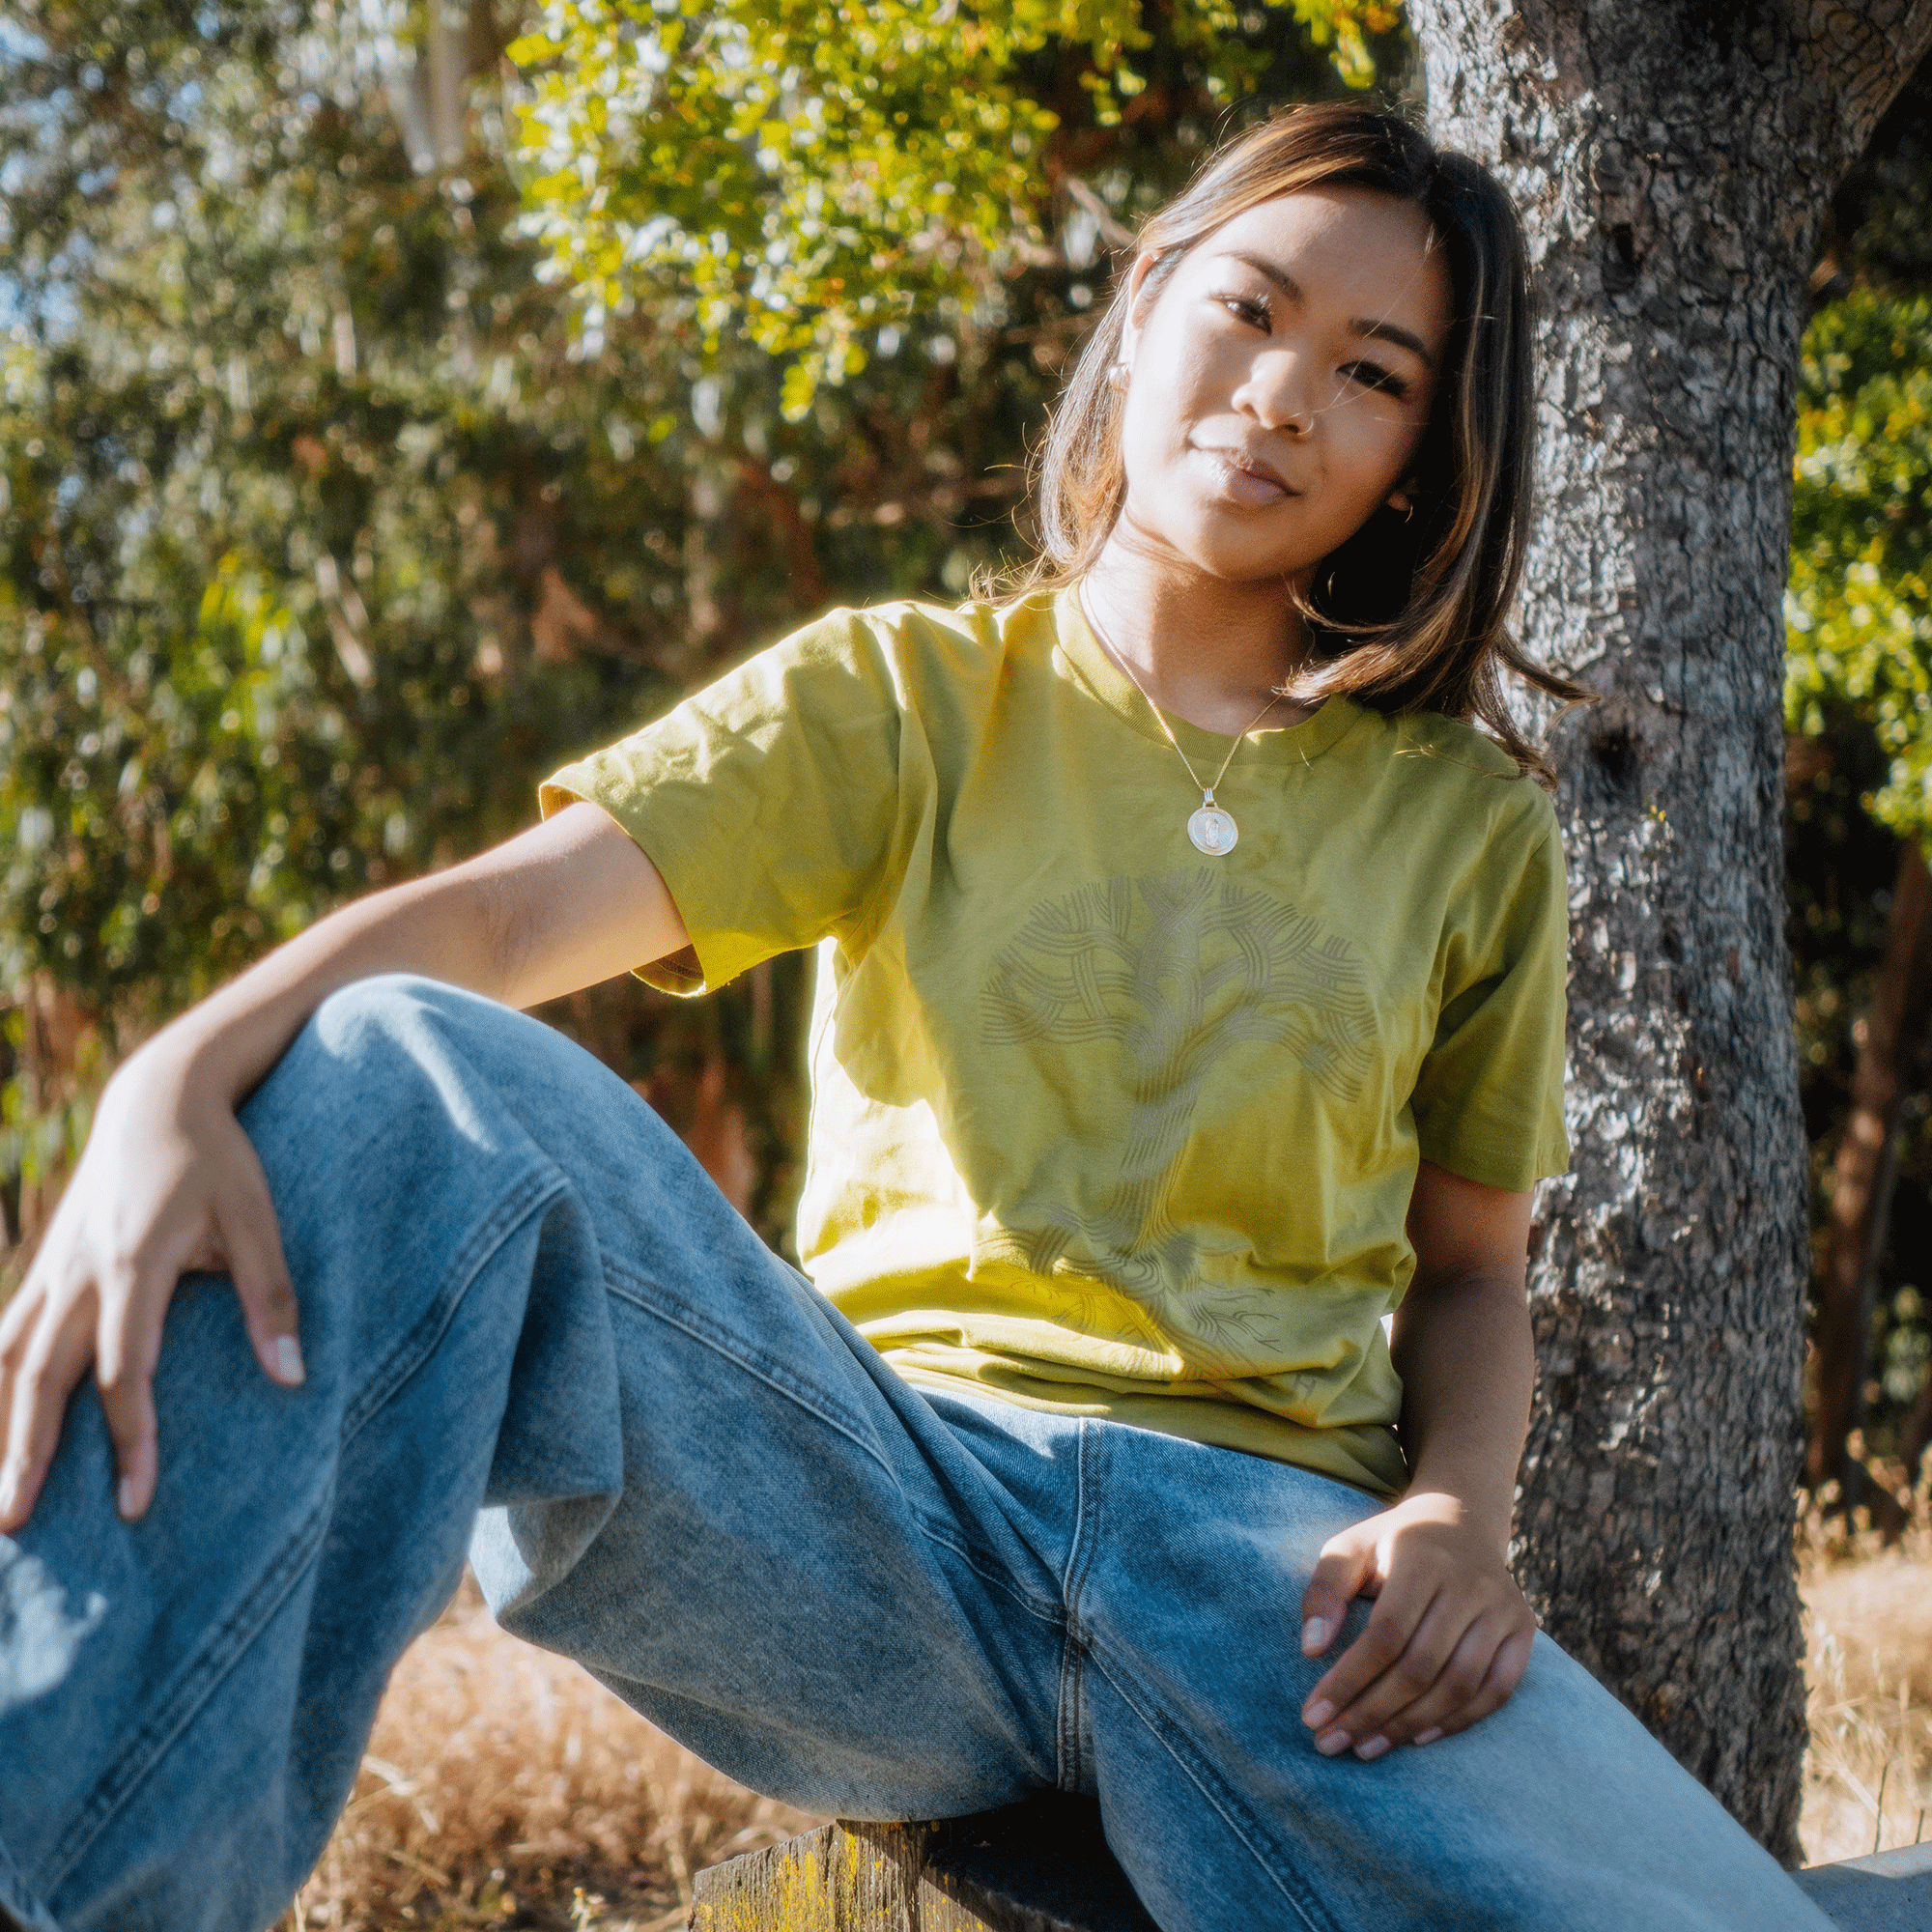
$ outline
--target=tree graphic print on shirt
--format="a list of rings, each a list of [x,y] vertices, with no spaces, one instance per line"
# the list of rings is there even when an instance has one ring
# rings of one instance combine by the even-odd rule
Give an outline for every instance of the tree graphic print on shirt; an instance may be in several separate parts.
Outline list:
[[[1244,1359],[1251,1376],[1254,1345],[1280,1327],[1265,1309],[1279,1287],[1230,1282],[1195,1228],[1182,1227],[1170,1211],[1175,1183],[1209,1076],[1231,1052],[1260,1046],[1281,1048],[1328,1101],[1345,1107],[1359,1099],[1373,1067],[1374,1011],[1361,963],[1350,944],[1288,902],[1201,868],[1113,880],[1037,906],[995,961],[982,989],[982,1037],[989,1045],[1119,1043],[1130,1103],[1109,1191],[1092,1211],[1036,1191],[1018,1199],[991,1245],[1036,1273],[1099,1279],[1126,1295],[1151,1319],[1151,1335],[1185,1376],[1212,1376]]]

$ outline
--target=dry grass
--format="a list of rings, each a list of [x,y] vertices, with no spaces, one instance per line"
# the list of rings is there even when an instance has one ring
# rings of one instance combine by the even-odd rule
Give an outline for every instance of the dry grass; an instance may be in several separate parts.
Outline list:
[[[663,1932],[685,1921],[693,1871],[817,1823],[744,1790],[673,1745],[574,1664],[501,1634],[468,1581],[449,1610],[405,1656],[391,1680],[354,1797],[321,1861],[277,1932],[413,1928],[427,1932],[484,1925],[581,1932]]]
[[[512,1926],[546,1932],[668,1932],[685,1921],[692,1872],[815,1822],[743,1790],[672,1745],[572,1664],[501,1634],[469,1586],[401,1662],[386,1697],[355,1797],[318,1869],[278,1932],[327,1926],[341,1932],[452,1932],[457,1926]],[[1815,1863],[1915,1841],[1932,1806],[1932,1511],[1922,1489],[1905,1541],[1887,1550],[1861,1519],[1849,1529],[1812,1515],[1800,1529],[1801,1577],[1806,1607],[1810,1735],[1802,1831],[1807,1858]]]
[[[1902,1542],[1886,1549],[1859,1511],[1852,1527],[1808,1516],[1800,1532],[1801,1585],[1805,1605],[1809,1736],[1801,1833],[1808,1861],[1823,1862],[1914,1843],[1932,1831],[1932,1510],[1922,1482]]]

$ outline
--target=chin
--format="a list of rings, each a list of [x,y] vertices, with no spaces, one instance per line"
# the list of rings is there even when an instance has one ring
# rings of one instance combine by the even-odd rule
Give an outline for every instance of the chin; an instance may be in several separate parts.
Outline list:
[[[1265,528],[1265,512],[1248,512],[1209,503],[1180,518],[1169,516],[1158,521],[1125,518],[1134,546],[1164,574],[1232,585],[1273,582],[1310,572],[1327,550],[1310,554],[1307,543]]]
[[[1307,556],[1304,546],[1270,545],[1223,529],[1196,529],[1186,533],[1183,540],[1167,545],[1177,563],[1191,572],[1229,584],[1275,582],[1308,572],[1320,558]]]

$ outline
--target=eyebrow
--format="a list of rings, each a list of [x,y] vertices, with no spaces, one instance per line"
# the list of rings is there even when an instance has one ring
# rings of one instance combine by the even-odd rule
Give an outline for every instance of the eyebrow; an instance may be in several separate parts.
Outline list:
[[[1428,367],[1434,367],[1434,358],[1421,339],[1408,330],[1384,320],[1351,318],[1348,326],[1356,335],[1385,340],[1409,351]],[[1306,298],[1300,285],[1285,270],[1262,258],[1236,250],[1227,250],[1228,256],[1249,267],[1271,282],[1293,300],[1302,301]]]

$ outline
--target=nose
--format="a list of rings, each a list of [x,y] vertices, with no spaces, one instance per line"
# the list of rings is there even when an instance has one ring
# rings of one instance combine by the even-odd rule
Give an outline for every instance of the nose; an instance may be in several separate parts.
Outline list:
[[[1263,427],[1297,438],[1313,434],[1316,412],[1308,394],[1311,372],[1306,357],[1293,351],[1279,350],[1258,356],[1233,401]]]

